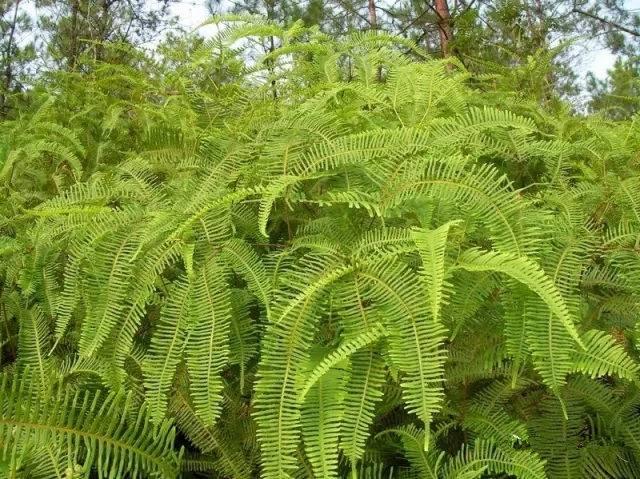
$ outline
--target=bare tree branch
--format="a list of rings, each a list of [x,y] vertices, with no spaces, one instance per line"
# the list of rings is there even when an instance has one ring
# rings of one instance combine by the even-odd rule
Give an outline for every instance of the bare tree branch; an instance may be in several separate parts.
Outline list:
[[[640,32],[626,27],[620,24],[616,23],[587,11],[582,10],[577,7],[575,3],[571,12],[583,15],[607,25],[616,29],[637,37],[640,37]]]

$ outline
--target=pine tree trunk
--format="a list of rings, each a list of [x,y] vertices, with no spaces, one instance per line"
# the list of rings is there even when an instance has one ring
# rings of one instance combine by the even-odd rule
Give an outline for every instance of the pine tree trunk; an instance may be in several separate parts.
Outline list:
[[[368,10],[370,29],[375,32],[378,28],[377,16],[375,0],[368,0]],[[380,64],[377,68],[377,75],[376,75],[378,82],[382,81],[382,67]]]
[[[368,9],[370,28],[373,30],[377,30],[378,26],[377,21],[377,16],[376,9],[375,0],[368,0]]]
[[[0,91],[0,118],[1,118],[6,116],[6,102],[7,96],[10,90],[13,77],[12,60],[12,56],[13,42],[17,23],[20,0],[16,0],[13,17],[8,37],[6,49],[3,56],[4,66],[4,74],[2,91]]]
[[[276,82],[275,77],[275,62],[272,57],[269,61],[268,66],[269,73],[272,79],[271,84],[272,95],[274,100],[278,100],[278,95]],[[275,22],[275,8],[276,4],[271,1],[266,2],[267,19]],[[274,36],[269,36],[269,45],[268,50],[271,55],[275,50],[275,41]]]
[[[447,0],[435,0],[435,10],[438,17],[438,26],[440,41],[442,56],[445,58],[451,55],[450,43],[453,39],[453,33],[452,29],[449,9]]]
[[[74,71],[77,63],[78,51],[77,39],[78,41],[78,26],[79,4],[79,0],[74,0],[72,4],[71,17],[71,30],[69,64],[69,70]]]

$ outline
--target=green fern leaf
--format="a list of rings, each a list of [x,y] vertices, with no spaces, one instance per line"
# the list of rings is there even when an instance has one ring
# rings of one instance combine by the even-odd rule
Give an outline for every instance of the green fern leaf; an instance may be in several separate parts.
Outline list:
[[[575,350],[571,352],[571,359],[574,365],[574,370],[580,372],[587,374],[594,378],[602,376],[615,374],[619,377],[633,381],[637,380],[640,367],[627,353],[623,347],[619,344],[609,335],[601,331],[595,330],[590,330],[583,337],[585,347],[585,351]]]
[[[375,417],[374,408],[381,400],[383,395],[382,388],[385,378],[384,362],[379,352],[373,346],[353,353],[350,362],[350,376],[346,385],[346,396],[344,400],[345,407],[340,435],[340,446],[355,471],[358,462],[363,456],[365,452],[365,444],[370,434],[370,429]]]
[[[3,445],[2,457],[12,456],[16,450],[28,450],[32,445],[50,444],[62,451],[70,450],[73,455],[68,458],[72,461],[83,461],[79,464],[87,476],[92,467],[97,470],[99,477],[122,477],[125,473],[132,478],[151,476],[167,478],[178,477],[178,456],[174,449],[174,429],[166,420],[153,427],[149,427],[146,408],[133,409],[130,401],[122,396],[85,392],[74,392],[69,391],[41,396],[28,376],[11,381],[4,374],[0,388],[0,441]]]
[[[304,399],[309,391],[320,378],[338,364],[344,361],[358,350],[375,342],[386,334],[382,324],[374,324],[371,329],[343,342],[339,346],[324,357],[310,372],[305,374],[307,378],[301,391],[300,398]]]
[[[229,350],[229,332],[232,319],[228,288],[223,270],[213,260],[204,263],[200,271],[193,277],[189,305],[190,324],[185,349],[187,367],[190,377],[191,392],[197,415],[208,425],[213,425],[221,410],[222,371],[228,362]]]
[[[403,393],[410,412],[417,414],[427,427],[431,422],[433,414],[438,410],[443,394],[443,380],[446,352],[443,347],[447,335],[443,325],[432,317],[424,292],[434,285],[426,284],[426,281],[417,281],[415,276],[408,268],[397,265],[378,264],[361,273],[364,278],[374,283],[376,291],[375,300],[380,302],[388,333],[389,353],[394,365],[406,374],[402,381]],[[428,446],[428,435],[424,447]]]
[[[162,308],[160,319],[155,329],[148,352],[143,365],[145,380],[146,397],[151,418],[158,422],[165,418],[167,407],[167,394],[171,387],[178,364],[182,358],[189,325],[190,313],[191,286],[188,279],[183,277],[176,282],[170,290],[168,298]]]
[[[340,430],[344,406],[346,371],[337,368],[333,368],[326,371],[310,388],[305,398],[301,413],[302,437],[305,444],[305,452],[312,466],[315,476],[326,478],[337,478],[338,460],[338,446]]]
[[[539,267],[534,262],[527,258],[514,256],[507,253],[483,252],[474,248],[463,253],[458,260],[458,266],[471,271],[496,271],[507,275],[524,284],[540,297],[547,305],[551,311],[561,322],[564,327],[574,340],[584,349],[584,346],[562,297],[555,286]]]

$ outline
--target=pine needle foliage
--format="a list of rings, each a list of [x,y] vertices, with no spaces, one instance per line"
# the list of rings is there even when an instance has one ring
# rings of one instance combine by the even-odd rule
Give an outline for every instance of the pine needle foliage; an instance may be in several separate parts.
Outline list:
[[[405,40],[370,31],[335,40],[298,23],[286,28],[261,19],[235,16],[214,20],[224,26],[218,38],[164,62],[146,61],[147,69],[100,64],[80,92],[75,73],[59,74],[52,93],[21,118],[0,127],[0,296],[0,478],[218,477],[223,478],[570,478],[630,478],[640,470],[638,315],[640,311],[640,196],[638,119],[616,123],[549,111],[477,82],[454,60],[433,60]],[[259,37],[276,37],[280,46],[252,64],[242,52]]]

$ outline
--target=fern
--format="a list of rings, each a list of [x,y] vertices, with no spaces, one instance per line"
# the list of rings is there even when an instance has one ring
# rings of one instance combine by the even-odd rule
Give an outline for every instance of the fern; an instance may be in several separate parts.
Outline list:
[[[374,30],[332,38],[297,21],[285,27],[263,18],[230,15],[209,22],[220,30],[214,40],[165,46],[153,61],[140,53],[135,65],[92,62],[74,71],[60,72],[23,97],[35,99],[19,118],[0,121],[0,475],[11,477],[160,477],[307,478],[635,477],[640,463],[638,360],[640,298],[638,122],[607,122],[534,102],[509,83],[538,72],[540,57],[515,72],[474,76],[457,59],[434,60],[410,41]],[[263,40],[269,44],[265,56],[256,55]]]
[[[189,327],[191,300],[191,285],[188,279],[182,277],[171,289],[165,306],[151,343],[149,353],[144,365],[145,375],[145,383],[151,416],[158,421],[164,419],[168,400],[167,394],[172,384],[175,373],[182,356],[186,341]]]
[[[328,478],[337,477],[338,455],[338,446],[342,416],[344,412],[346,370],[334,368],[324,373],[313,385],[308,386],[309,390],[306,395],[301,414],[302,432],[302,437],[305,444],[305,452],[312,466],[315,475]]]
[[[333,351],[328,354],[310,371],[302,389],[301,396],[304,399],[313,386],[317,382],[334,367],[345,360],[358,350],[375,342],[385,335],[384,329],[381,325],[377,324],[370,330],[363,333],[352,339],[346,341]]]
[[[187,368],[191,378],[192,395],[197,415],[208,425],[212,425],[220,414],[222,382],[221,374],[228,361],[229,349],[229,333],[231,318],[231,307],[229,303],[229,292],[226,285],[224,271],[213,261],[203,263],[202,269],[191,280],[194,284],[190,299],[189,313],[192,318],[188,333],[185,350]]]
[[[31,445],[50,444],[59,455],[69,447],[72,454],[65,459],[73,468],[77,464],[86,474],[94,467],[100,477],[117,477],[125,471],[134,478],[145,475],[161,477],[177,477],[178,455],[173,449],[175,432],[168,422],[164,422],[155,427],[148,425],[139,430],[139,426],[149,420],[144,408],[135,412],[131,410],[130,401],[120,396],[108,395],[101,398],[99,393],[94,394],[66,391],[47,396],[43,396],[32,390],[28,379],[11,381],[4,375],[0,386],[1,398],[0,436],[2,440],[4,457],[18,458],[15,451],[27,450]]]

